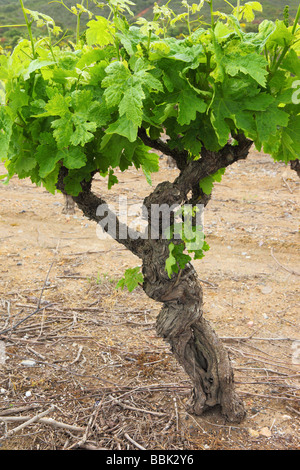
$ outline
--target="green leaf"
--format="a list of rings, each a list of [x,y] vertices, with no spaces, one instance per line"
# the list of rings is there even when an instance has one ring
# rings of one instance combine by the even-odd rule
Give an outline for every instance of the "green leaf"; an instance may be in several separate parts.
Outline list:
[[[207,107],[206,103],[193,91],[188,89],[182,91],[179,96],[178,103],[178,121],[180,125],[190,124],[190,122],[196,119],[197,112],[202,113],[206,111]]]
[[[258,135],[261,142],[267,141],[270,135],[275,135],[279,126],[287,127],[289,120],[289,114],[282,110],[278,108],[275,103],[269,106],[266,110],[256,113],[256,123]]]
[[[227,143],[230,132],[236,128],[244,131],[245,135],[253,139],[257,138],[257,130],[254,118],[254,112],[255,108],[260,108],[268,103],[268,98],[259,99],[254,95],[259,93],[259,90],[254,87],[250,88],[250,83],[246,89],[243,87],[240,89],[235,87],[242,80],[228,79],[216,87],[214,99],[211,105],[211,123],[217,135],[220,146],[223,147]],[[251,102],[253,102],[254,111],[252,109]],[[248,93],[252,97],[249,99]],[[248,85],[247,82],[243,84]]]
[[[60,165],[56,165],[52,172],[47,175],[46,177],[42,179],[42,183],[43,185],[47,190],[49,192],[52,194],[55,194],[57,190],[56,184],[57,182],[58,176],[60,169]],[[31,178],[32,180],[32,175]]]
[[[276,142],[270,141],[271,145],[267,149],[268,151],[276,161],[283,161],[287,163],[292,160],[300,159],[300,115],[295,115],[290,118],[288,125],[280,130],[280,134],[275,136],[273,140]],[[278,143],[277,148],[274,144]]]
[[[71,169],[79,169],[85,166],[86,162],[87,162],[87,158],[85,154],[81,148],[77,147],[68,147],[70,148],[60,150],[58,153],[58,157],[63,161],[63,164],[66,168]]]
[[[7,157],[7,153],[12,133],[12,129],[13,121],[10,115],[5,106],[1,105],[0,108],[0,150],[1,148],[0,158],[2,161]]]
[[[86,34],[87,44],[90,46],[94,45],[105,46],[113,43],[113,28],[109,21],[105,18],[101,16],[96,16],[96,20],[92,20],[87,23],[87,27]]]
[[[71,112],[70,114],[62,117],[62,118],[54,120],[51,125],[51,126],[54,130],[53,135],[57,142],[57,145],[58,149],[61,149],[68,146],[70,143],[71,138],[73,134],[73,123],[71,119]]]
[[[126,90],[122,99],[119,105],[119,112],[120,116],[126,115],[127,119],[131,121],[139,127],[142,123],[143,111],[143,101],[145,97],[143,90],[141,85],[137,84],[136,86],[131,87]]]
[[[151,90],[159,91],[163,92],[163,86],[161,82],[156,78],[149,71],[155,68],[143,59],[139,58],[136,62],[134,68],[134,73],[133,78],[134,82],[144,86]]]
[[[248,2],[244,5],[240,7],[240,14],[239,18],[240,20],[244,18],[245,20],[246,21],[251,23],[255,18],[254,10],[255,11],[257,11],[262,12],[263,10],[262,4],[256,1],[252,1],[254,2]],[[234,15],[237,11],[237,9],[234,9]]]
[[[103,66],[105,62],[104,62],[107,56],[106,51],[103,49],[95,48],[91,50],[84,51],[77,63],[76,66],[77,68],[81,69],[81,70],[90,65],[98,62],[103,61]],[[106,66],[108,65],[106,62]]]
[[[134,164],[137,169],[141,167],[145,175],[147,181],[150,186],[152,186],[151,174],[159,171],[159,156],[154,152],[150,152],[151,149],[143,144],[136,147],[132,156],[132,160]]]
[[[168,274],[168,277],[171,278],[173,273],[174,272],[178,272],[178,267],[177,265],[175,256],[173,255],[173,251],[175,247],[176,246],[172,243],[170,243],[169,246],[169,256],[166,261],[165,266],[165,268]]]
[[[123,95],[126,89],[128,79],[131,78],[131,74],[128,68],[123,62],[115,61],[108,66],[104,71],[108,74],[102,81],[102,87],[107,89],[104,92],[104,97],[108,107],[113,107],[118,106],[120,102]]]
[[[243,108],[248,110],[255,111],[265,111],[275,100],[275,98],[269,94],[265,93],[261,93],[257,95],[248,99],[246,98],[243,102]]]
[[[27,70],[24,74],[23,76],[25,81],[29,79],[30,78],[30,74],[35,71],[47,66],[56,64],[57,63],[53,60],[44,60],[36,59],[31,62],[30,62],[29,66]]]
[[[48,101],[45,107],[46,112],[44,113],[33,116],[31,117],[36,117],[57,116],[63,116],[68,113],[69,113],[69,107],[71,103],[71,96],[65,97],[59,93],[55,93],[53,97]]]
[[[185,249],[185,244],[183,243],[176,245],[175,244],[171,242],[169,245],[169,256],[166,261],[165,266],[168,275],[170,279],[172,275],[172,273],[177,273],[179,269],[184,269],[186,265],[186,264],[190,262],[192,258],[188,255],[183,253]]]
[[[200,188],[203,192],[204,194],[209,195],[210,195],[214,186],[214,182],[221,182],[223,176],[225,172],[225,168],[218,170],[215,174],[211,175],[208,176],[202,179],[199,183]]]
[[[268,70],[267,69],[268,63],[264,57],[256,53],[248,53],[247,55],[233,54],[224,57],[223,63],[224,63],[226,72],[232,76],[236,76],[241,72],[245,74],[245,75],[249,75],[262,86],[265,87],[268,74]]]
[[[108,189],[110,190],[112,186],[118,183],[118,179],[114,174],[113,170],[111,169],[109,170],[108,181]]]
[[[93,94],[91,90],[81,89],[83,90],[77,90],[71,93],[71,103],[72,107],[77,115],[80,115],[83,119],[88,119],[90,107],[91,107],[94,101],[93,96]]]
[[[115,122],[110,125],[109,126],[106,131],[106,134],[118,134],[127,138],[130,142],[134,142],[136,140],[138,131],[138,125],[130,120],[124,115],[123,115]]]
[[[67,193],[73,196],[78,196],[82,189],[80,182],[80,179],[76,178],[73,177],[72,174],[69,174],[64,180],[64,188]]]
[[[16,114],[19,112],[22,116],[22,113],[21,108],[28,105],[29,99],[29,97],[25,90],[21,85],[20,83],[17,83],[11,91],[9,92],[7,97],[9,101],[9,106],[14,112]]]
[[[54,20],[49,16],[42,13],[25,8],[24,11],[32,17],[33,21],[40,22],[38,21],[43,20],[43,23],[41,24],[44,24],[48,22],[52,24],[54,24]]]
[[[35,155],[36,160],[39,164],[39,174],[41,178],[47,177],[55,168],[57,163],[60,159],[59,152],[56,152],[55,145],[48,145],[44,144],[38,146]]]
[[[144,280],[142,273],[140,272],[141,268],[139,267],[135,267],[137,268],[130,268],[126,270],[124,276],[118,283],[116,287],[116,288],[120,288],[123,290],[125,286],[126,286],[129,292],[132,292],[139,284],[143,284]]]
[[[277,45],[284,47],[289,45],[293,42],[294,38],[294,36],[291,31],[291,30],[287,28],[283,21],[279,20],[276,20],[276,28],[273,32],[268,38],[267,44],[266,44],[268,48],[271,48]]]
[[[214,179],[210,176],[208,176],[204,178],[199,182],[199,185],[202,190],[206,195],[210,195],[213,189],[213,187]]]
[[[92,122],[86,122],[84,118],[78,114],[74,114],[72,118],[73,123],[75,127],[75,130],[70,139],[70,143],[75,146],[81,145],[83,146],[94,138],[93,132],[95,132],[97,128],[96,123]]]
[[[298,55],[295,50],[291,49],[290,50],[285,57],[281,65],[281,67],[285,69],[294,75],[298,77],[300,77],[300,61]]]
[[[102,171],[108,170],[109,166],[113,168],[118,167],[120,162],[120,158],[124,148],[127,145],[128,141],[125,137],[117,134],[105,134],[101,142],[100,152],[104,156],[107,163],[107,168],[100,167]]]
[[[100,128],[107,125],[110,120],[111,116],[111,114],[104,102],[96,102],[94,101],[89,108],[88,119],[88,120],[93,122],[96,124],[97,128]]]

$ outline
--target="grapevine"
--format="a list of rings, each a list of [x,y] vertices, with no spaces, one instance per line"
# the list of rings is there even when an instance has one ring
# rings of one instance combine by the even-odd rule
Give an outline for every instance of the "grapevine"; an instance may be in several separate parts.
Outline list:
[[[94,16],[85,1],[69,9],[62,0],[58,2],[76,17],[76,40],[66,42],[60,38],[61,31],[50,16],[27,9],[20,0],[28,36],[20,41],[12,52],[2,51],[0,55],[0,77],[2,89],[0,113],[0,147],[7,174],[0,177],[7,183],[16,174],[20,179],[29,177],[33,184],[42,185],[51,193],[60,191],[71,196],[85,215],[98,223],[109,233],[96,209],[106,202],[92,192],[92,179],[97,173],[108,178],[108,188],[118,184],[117,168],[123,172],[132,167],[143,171],[150,188],[152,184],[151,174],[159,170],[159,156],[150,149],[160,151],[174,159],[179,170],[179,177],[173,182],[166,182],[155,188],[144,202],[147,209],[154,203],[178,204],[181,208],[188,203],[191,207],[192,230],[189,238],[182,236],[175,240],[176,223],[172,222],[169,238],[154,241],[138,235],[117,239],[143,261],[142,272],[136,267],[127,271],[118,286],[131,290],[141,283],[147,295],[164,303],[163,316],[177,302],[177,307],[202,300],[190,262],[194,259],[201,259],[209,248],[203,234],[199,246],[189,249],[198,227],[194,221],[197,204],[208,204],[215,181],[220,181],[228,166],[247,156],[252,145],[272,156],[274,160],[286,163],[300,160],[300,60],[300,3],[295,19],[291,18],[287,8],[276,22],[264,20],[256,33],[245,33],[241,22],[251,22],[262,7],[259,2],[237,2],[236,6],[226,1],[232,8],[230,15],[215,10],[213,0],[202,0],[191,5],[185,0],[181,1],[185,12],[178,15],[171,9],[171,0],[164,6],[155,4],[152,21],[133,17],[131,0],[108,0],[101,3],[94,0],[103,10],[103,14]],[[186,314],[186,324],[169,334],[162,325],[158,332],[171,341],[182,331],[191,328],[195,336],[194,318]],[[185,24],[186,33],[177,38],[170,35],[168,30],[177,23]],[[206,23],[201,14],[205,2],[210,6],[210,22]],[[81,15],[89,15],[86,30],[81,27]],[[34,38],[32,28],[34,22],[41,30],[41,34]],[[109,210],[120,230],[123,224]],[[166,143],[160,137],[164,132],[169,137]],[[200,306],[190,311],[200,315]],[[153,223],[148,215],[149,226]],[[195,285],[195,296],[191,284]]]

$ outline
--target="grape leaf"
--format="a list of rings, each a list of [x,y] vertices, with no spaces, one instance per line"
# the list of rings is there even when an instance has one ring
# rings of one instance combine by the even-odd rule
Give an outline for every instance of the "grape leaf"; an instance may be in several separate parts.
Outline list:
[[[69,108],[71,101],[71,97],[69,96],[65,97],[59,93],[55,93],[47,103],[45,107],[46,112],[31,117],[35,117],[57,116],[63,116],[69,112]]]
[[[169,256],[166,261],[165,266],[169,279],[172,276],[173,272],[178,272],[178,267],[176,263],[176,259],[174,255],[173,256],[173,251],[175,247],[176,246],[172,243],[170,243],[169,246]]]
[[[101,170],[107,170],[109,165],[110,166],[115,169],[119,165],[122,152],[128,141],[125,137],[117,134],[105,134],[103,138],[102,138],[100,150],[101,154],[106,157],[107,165],[107,169],[101,166]]]
[[[208,176],[204,178],[199,182],[199,186],[206,195],[210,195],[214,186],[214,182],[220,182],[225,172],[225,169],[219,169],[215,174],[211,175]]]
[[[35,71],[47,66],[56,64],[57,63],[53,60],[44,60],[36,59],[31,62],[30,63],[28,68],[24,74],[24,79],[25,81],[29,79],[30,78],[30,74]]]
[[[257,128],[258,136],[261,142],[267,141],[270,135],[275,135],[277,131],[278,126],[287,127],[289,120],[289,114],[282,110],[278,108],[275,103],[269,106],[266,110],[262,111],[256,113],[256,124]]]
[[[1,105],[0,108],[0,147],[1,151],[0,156],[1,160],[3,160],[7,157],[7,153],[12,133],[13,120],[10,116],[10,114],[5,106]]]
[[[71,118],[70,120],[71,113],[68,113],[70,114],[62,117],[62,118],[54,120],[51,125],[51,126],[54,130],[52,135],[56,138],[58,148],[61,149],[68,146],[70,142],[70,140],[73,134],[73,124]]]
[[[113,170],[111,169],[109,170],[108,179],[108,189],[110,190],[112,186],[118,183],[118,179],[114,174]]]
[[[196,119],[197,112],[202,113],[206,111],[207,106],[205,102],[194,92],[190,89],[186,89],[181,92],[179,96],[178,103],[178,121],[180,125],[190,124],[190,122]]]
[[[55,145],[50,145],[42,144],[37,147],[37,150],[34,156],[37,161],[39,165],[39,174],[41,178],[46,178],[55,168],[56,164],[61,158],[59,154],[56,150]]]
[[[142,123],[143,111],[143,101],[145,97],[142,87],[139,83],[137,85],[127,88],[121,101],[119,105],[119,112],[120,116],[126,115],[127,118],[139,127]]]
[[[105,46],[109,44],[113,43],[113,28],[107,19],[101,16],[96,16],[96,20],[92,20],[87,23],[86,37],[88,46],[94,45]]]
[[[125,115],[122,115],[118,120],[111,124],[109,126],[106,130],[106,134],[118,134],[127,138],[130,142],[134,142],[136,140],[138,131],[138,125],[132,121],[128,119]]]
[[[268,40],[266,44],[267,48],[271,48],[276,46],[277,45],[284,47],[292,43],[294,39],[294,35],[292,34],[291,30],[287,28],[283,21],[279,20],[276,20],[276,28],[268,38]]]
[[[63,160],[63,164],[66,168],[71,169],[79,169],[85,166],[87,159],[86,155],[85,154],[82,149],[78,147],[74,147],[70,146],[69,148],[63,149],[58,152],[58,155],[59,159]]]
[[[229,75],[234,76],[241,72],[245,74],[245,75],[249,75],[262,86],[265,87],[268,74],[267,66],[268,64],[264,57],[255,53],[248,53],[247,55],[233,54],[224,57],[223,62],[226,71]]]
[[[275,160],[279,161],[283,161],[287,163],[291,160],[300,159],[300,115],[295,115],[290,118],[288,125],[280,130],[280,134],[273,138],[270,142],[271,145],[265,147]],[[275,148],[277,143],[277,149]]]
[[[190,262],[192,258],[188,255],[183,253],[185,249],[185,244],[183,243],[176,245],[175,244],[171,242],[169,245],[169,256],[166,261],[165,266],[168,275],[170,279],[172,275],[172,273],[178,273],[179,269],[184,269],[186,265],[186,264]]]
[[[86,122],[83,117],[76,113],[72,117],[72,121],[75,127],[75,131],[70,138],[70,143],[75,146],[80,145],[84,146],[87,143],[91,141],[94,137],[93,132],[95,132],[97,127],[96,123],[92,122]]]
[[[134,268],[130,268],[125,271],[124,276],[117,284],[116,288],[120,288],[123,290],[126,286],[128,290],[130,292],[132,292],[139,284],[143,284],[144,280],[142,273],[140,272],[141,268],[139,266]]]

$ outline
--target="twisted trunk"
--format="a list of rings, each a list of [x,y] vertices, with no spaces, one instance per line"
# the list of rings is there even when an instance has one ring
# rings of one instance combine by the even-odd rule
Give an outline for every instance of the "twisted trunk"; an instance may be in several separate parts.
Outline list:
[[[200,414],[207,409],[219,405],[224,416],[229,422],[239,422],[245,417],[244,405],[235,392],[232,367],[227,353],[222,343],[203,316],[202,306],[203,302],[203,293],[193,266],[189,263],[170,279],[164,266],[169,254],[169,241],[163,238],[161,231],[158,239],[151,239],[151,226],[158,221],[153,219],[151,208],[155,204],[167,206],[200,203],[207,204],[210,198],[204,195],[199,188],[199,180],[239,160],[247,158],[252,142],[241,135],[234,136],[239,144],[235,146],[227,145],[219,152],[209,152],[204,148],[198,161],[189,161],[187,153],[169,149],[166,143],[151,140],[142,128],[139,132],[139,137],[146,145],[163,152],[174,158],[181,173],[173,183],[164,181],[145,199],[144,204],[148,213],[148,237],[142,237],[128,230],[128,238],[117,236],[117,240],[142,260],[144,280],[143,289],[149,297],[163,304],[156,325],[157,333],[169,343],[174,355],[191,379],[193,386],[193,392],[189,410],[196,414]],[[115,221],[118,234],[121,228],[124,234],[124,227],[115,215],[107,207],[106,214],[99,215],[98,206],[107,204],[102,198],[96,196],[91,190],[92,174],[90,181],[81,182],[82,192],[73,199],[88,218],[97,222],[111,235],[108,226],[102,225],[105,218],[112,217]],[[68,171],[62,167],[56,187],[64,193],[64,178]],[[160,219],[159,226],[163,225]]]
[[[292,170],[296,171],[297,174],[300,178],[300,160],[298,159],[291,161],[290,164]]]
[[[219,405],[223,416],[230,422],[241,422],[245,415],[243,403],[235,392],[233,372],[229,358],[223,344],[209,324],[203,317],[203,292],[196,273],[192,265],[188,264],[177,276],[170,280],[165,272],[165,260],[168,255],[168,245],[162,241],[148,246],[143,259],[144,290],[147,295],[158,302],[162,302],[163,306],[157,318],[156,325],[157,334],[170,344],[172,353],[191,379],[193,388],[192,396],[188,406],[190,412],[199,415],[208,409]]]

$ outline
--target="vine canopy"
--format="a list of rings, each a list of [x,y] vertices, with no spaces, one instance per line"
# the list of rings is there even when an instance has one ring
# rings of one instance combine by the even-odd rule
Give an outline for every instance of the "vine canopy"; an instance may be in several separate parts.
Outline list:
[[[170,8],[169,3],[162,7],[155,5],[153,21],[131,16],[129,0],[109,0],[102,5],[103,15],[95,16],[84,7],[85,2],[69,10],[77,17],[77,43],[60,40],[55,36],[61,32],[50,17],[27,9],[21,4],[29,34],[27,39],[22,39],[11,53],[2,51],[0,57],[0,78],[3,90],[0,111],[0,155],[6,166],[8,180],[15,174],[20,178],[29,177],[33,183],[45,186],[48,191],[54,193],[61,165],[69,170],[64,182],[66,192],[74,196],[80,193],[82,180],[89,181],[95,172],[107,175],[109,188],[119,181],[113,171],[119,167],[123,172],[130,167],[142,168],[149,183],[153,172],[157,171],[159,166],[158,156],[141,140],[139,130],[143,129],[152,140],[157,140],[164,130],[169,137],[168,148],[186,152],[191,160],[201,158],[201,150],[218,151],[226,145],[230,136],[241,134],[252,140],[258,150],[262,149],[276,160],[286,162],[300,158],[300,42],[299,9],[296,19],[289,19],[286,13],[282,20],[261,22],[257,33],[245,33],[241,21],[252,21],[255,10],[262,8],[258,2],[251,2],[233,9],[232,14],[215,12],[211,0],[211,24],[206,24],[201,15],[204,1],[191,5],[183,1],[184,14],[176,15]],[[167,31],[177,22],[184,22],[187,34],[173,38]],[[34,38],[31,31],[32,21],[47,30],[45,35]],[[80,16],[89,14],[86,31],[80,31]]]

